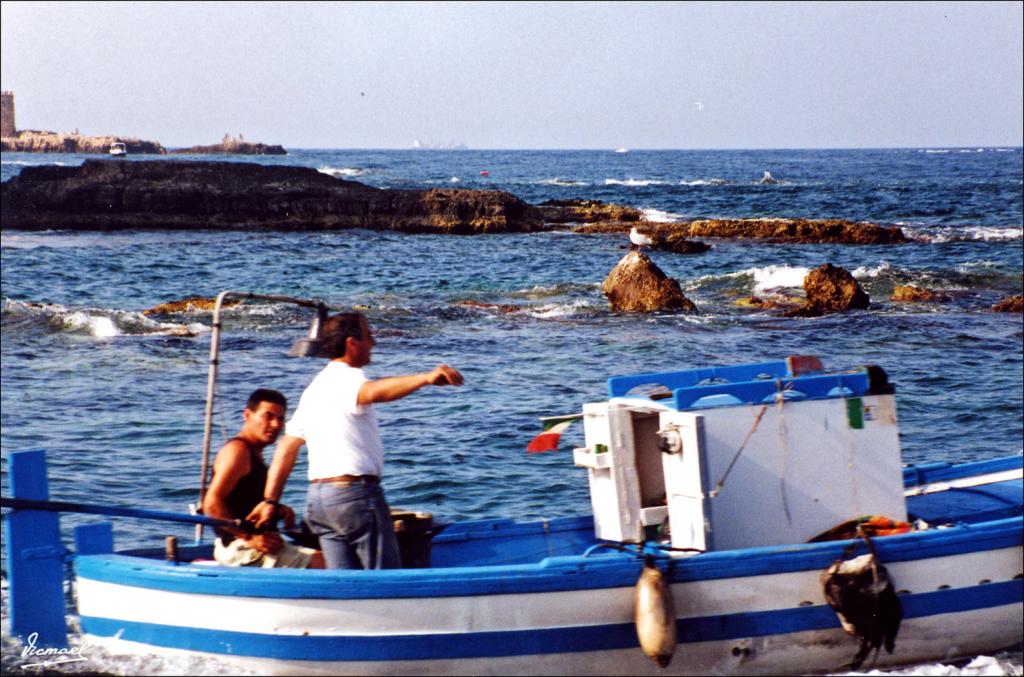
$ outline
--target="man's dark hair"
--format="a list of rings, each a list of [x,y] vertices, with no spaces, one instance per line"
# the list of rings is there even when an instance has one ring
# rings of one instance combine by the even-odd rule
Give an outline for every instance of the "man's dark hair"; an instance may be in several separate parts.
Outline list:
[[[255,412],[259,407],[260,403],[266,401],[287,408],[287,401],[284,395],[276,390],[264,388],[260,388],[252,392],[246,404],[246,408]]]
[[[347,338],[351,337],[357,340],[362,340],[362,324],[360,320],[365,318],[361,313],[353,312],[336,314],[328,318],[324,324],[322,331],[321,355],[330,359],[340,358],[345,355]]]

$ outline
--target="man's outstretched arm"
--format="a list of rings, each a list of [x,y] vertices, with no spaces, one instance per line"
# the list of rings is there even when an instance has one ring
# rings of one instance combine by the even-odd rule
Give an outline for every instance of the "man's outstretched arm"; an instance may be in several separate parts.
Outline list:
[[[449,385],[458,386],[463,384],[463,377],[458,371],[446,365],[440,365],[431,371],[401,376],[383,378],[365,382],[360,388],[357,399],[358,404],[362,405],[393,401],[404,397],[428,385],[442,386]],[[275,465],[278,460],[275,454]]]

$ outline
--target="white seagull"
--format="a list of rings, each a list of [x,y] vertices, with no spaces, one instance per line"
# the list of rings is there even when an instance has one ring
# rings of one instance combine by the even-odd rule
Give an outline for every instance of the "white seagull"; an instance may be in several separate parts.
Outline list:
[[[654,240],[649,236],[639,232],[636,227],[632,227],[629,234],[629,238],[634,248],[646,246],[650,247],[654,244]]]
[[[699,102],[694,102],[695,107],[696,106],[698,111],[702,111],[704,107],[704,103],[697,101]]]

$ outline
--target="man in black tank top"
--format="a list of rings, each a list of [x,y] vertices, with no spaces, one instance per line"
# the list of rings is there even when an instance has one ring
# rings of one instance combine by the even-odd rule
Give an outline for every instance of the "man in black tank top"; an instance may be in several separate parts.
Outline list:
[[[263,500],[267,469],[262,453],[263,449],[277,439],[284,426],[287,401],[281,393],[268,389],[257,389],[250,397],[243,412],[244,425],[236,437],[230,440],[219,450],[214,463],[212,480],[203,501],[203,513],[210,517],[229,519],[243,519]],[[295,546],[283,540],[278,532],[248,533],[238,529],[218,528],[213,555],[219,563],[231,566],[287,567],[294,568],[323,568],[323,560],[320,551]],[[278,518],[283,516],[289,528],[294,522],[294,511],[280,503],[277,507]]]

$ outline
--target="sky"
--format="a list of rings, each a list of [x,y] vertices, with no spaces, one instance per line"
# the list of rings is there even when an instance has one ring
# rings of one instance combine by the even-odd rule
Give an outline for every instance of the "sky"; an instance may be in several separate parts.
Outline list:
[[[4,2],[0,19],[0,85],[15,95],[17,128],[133,136],[175,147],[218,143],[226,133],[289,148],[409,148],[414,143],[460,143],[479,149],[663,148],[668,149],[948,147],[1017,146],[1024,144],[1024,5],[1020,2],[655,2],[313,2]]]

